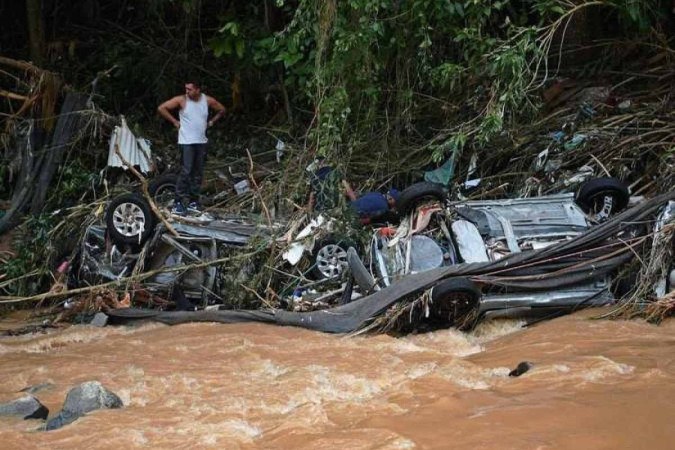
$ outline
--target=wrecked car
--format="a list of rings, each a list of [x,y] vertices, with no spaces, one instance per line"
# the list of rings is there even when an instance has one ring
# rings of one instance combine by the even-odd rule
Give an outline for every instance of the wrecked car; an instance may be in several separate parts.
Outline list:
[[[136,194],[126,194],[113,200],[108,206],[105,224],[95,223],[87,228],[76,259],[74,274],[79,284],[93,284],[103,281],[117,280],[135,274],[143,273],[142,284],[144,290],[170,298],[182,309],[190,309],[194,306],[206,306],[223,301],[221,291],[225,290],[223,274],[214,263],[218,260],[226,261],[245,247],[253,238],[268,239],[271,228],[252,223],[235,216],[220,216],[206,227],[197,223],[175,222],[170,224],[177,235],[170,233],[162,224],[157,224],[146,202]],[[243,278],[253,268],[246,264],[239,264],[230,276]],[[198,266],[185,270],[181,269],[187,265]]]
[[[399,205],[400,224],[374,228],[366,246],[330,238],[331,222],[318,216],[300,234],[292,231],[299,228],[280,223],[273,229],[240,217],[218,215],[204,222],[187,223],[183,220],[171,222],[179,236],[173,236],[157,221],[145,200],[134,194],[117,197],[108,206],[105,226],[91,226],[83,245],[81,269],[113,280],[141,270],[153,274],[142,281],[144,287],[156,291],[171,291],[171,298],[179,304],[182,294],[200,306],[223,302],[223,264],[211,264],[233,251],[241,251],[256,235],[267,239],[292,232],[295,241],[286,239],[284,258],[295,263],[310,249],[312,280],[299,276],[289,290],[279,291],[288,299],[280,304],[288,310],[307,311],[362,301],[382,291],[395,292],[417,274],[446,270],[463,276],[441,277],[430,285],[421,310],[426,318],[453,324],[461,318],[484,318],[545,315],[587,306],[605,305],[613,301],[612,278],[619,264],[586,266],[589,255],[555,256],[552,262],[523,269],[527,279],[509,280],[509,270],[520,266],[515,265],[495,272],[473,271],[477,267],[491,267],[515,259],[524,261],[550,247],[559,247],[563,244],[580,245],[588,232],[628,206],[630,198],[628,189],[615,178],[599,178],[587,182],[576,192],[520,199],[451,201],[441,186],[421,182],[403,191]],[[612,238],[629,242],[645,232],[646,227],[632,226],[613,233]],[[250,265],[237,266],[239,282],[257,270]],[[199,268],[180,271],[181,265],[203,263]],[[121,252],[122,248],[139,248],[142,244],[145,252]],[[565,270],[579,265],[584,269],[568,275]],[[317,283],[316,278],[336,281],[332,284]],[[399,289],[396,298],[401,299],[407,289]]]
[[[285,268],[297,272],[296,267],[301,259],[303,269],[299,274],[286,277],[296,281],[288,282],[281,289],[280,295],[292,300],[292,293],[301,283],[303,291],[307,286],[321,285],[322,289],[339,287],[339,281],[333,279],[344,272],[341,255],[347,251],[347,246],[332,239],[327,231],[329,225],[319,216],[320,226],[310,227],[310,232],[292,236],[300,222],[287,223],[280,221],[271,224],[252,216],[247,217],[221,213],[217,211],[184,217],[174,217],[169,215],[170,203],[156,203],[163,217],[169,217],[170,230],[154,212],[147,200],[137,193],[127,193],[113,198],[107,205],[103,223],[95,223],[89,226],[81,243],[74,275],[76,282],[92,284],[102,281],[116,280],[130,275],[143,273],[142,288],[172,299],[180,309],[190,309],[194,306],[203,307],[214,304],[231,304],[235,294],[259,271],[256,265],[262,263],[249,258],[238,259],[237,255],[250,251],[252,245],[267,250],[275,246],[299,247],[300,252],[293,252],[292,264]],[[323,292],[314,303],[329,306],[320,298],[327,299]],[[185,270],[183,266],[199,266]]]
[[[366,267],[351,249],[348,259],[351,270],[361,290],[366,293],[398,283],[408,275],[445,267],[460,268],[464,265],[495,262],[511,254],[530,252],[575,239],[599,223],[605,222],[610,216],[626,208],[630,198],[628,190],[620,181],[612,178],[597,178],[582,185],[577,194],[568,193],[528,198],[450,202],[438,185],[423,182],[412,186],[403,194],[401,209],[410,212],[397,227],[382,227],[374,230],[366,259]],[[614,300],[609,273],[598,273],[559,288],[543,285],[539,288],[516,289],[512,287],[484,286],[468,277],[455,277],[440,282],[431,289],[425,314],[439,316],[450,321],[469,312],[479,318],[509,317],[547,314],[587,306],[606,305]],[[626,240],[634,238],[641,228],[637,227],[622,233]]]

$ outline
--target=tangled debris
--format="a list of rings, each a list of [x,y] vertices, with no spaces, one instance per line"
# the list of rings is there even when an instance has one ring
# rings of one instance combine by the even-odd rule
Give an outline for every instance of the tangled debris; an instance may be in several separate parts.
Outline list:
[[[542,93],[545,116],[531,124],[510,129],[488,143],[469,140],[462,148],[453,150],[446,161],[453,168],[447,183],[455,198],[480,199],[506,197],[526,197],[571,190],[592,176],[614,176],[630,183],[631,195],[649,198],[672,190],[675,185],[675,117],[671,55],[664,50],[643,63],[640,73],[614,73],[597,83],[558,77]],[[280,158],[278,148],[245,155],[227,162],[211,162],[209,170],[215,180],[211,211],[257,214],[256,226],[270,226],[281,217],[289,217],[283,232],[266,239],[250,239],[243,248],[220,249],[214,257],[168,267],[135,265],[132,272],[103,283],[73,287],[64,274],[54,270],[54,287],[42,295],[7,295],[0,297],[1,305],[52,304],[61,321],[129,305],[167,309],[179,303],[181,295],[171,292],[160,295],[144,287],[144,282],[161,273],[185,274],[212,266],[229,274],[223,285],[232,295],[226,298],[216,292],[206,294],[202,306],[209,306],[214,297],[231,308],[308,309],[333,306],[335,299],[323,303],[319,290],[314,301],[307,303],[314,287],[307,275],[308,264],[290,269],[283,262],[282,255],[291,239],[308,219],[297,210],[304,204],[306,169],[314,155],[300,142],[286,142]],[[620,302],[613,316],[630,317],[640,316],[656,321],[673,313],[673,294],[654,288],[672,265],[673,226],[666,225],[632,252],[638,253],[641,268],[633,288]],[[451,138],[457,130],[454,124],[417,148],[389,148],[385,159],[373,160],[367,152],[352,152],[345,164],[352,182],[363,189],[387,184],[406,185],[421,178],[425,170],[434,169],[429,149]],[[50,243],[65,239],[80,242],[83,233],[104,218],[107,186],[94,202],[62,209],[48,236]],[[429,307],[427,294],[423,292],[389,309],[386,319],[373,327],[389,331]],[[45,267],[9,278],[7,270],[0,273],[0,290],[50,271]],[[91,109],[89,125],[82,133],[98,133],[102,126],[101,113]],[[144,262],[151,248],[147,246],[127,255]],[[287,301],[300,284],[306,294],[294,304]],[[25,209],[26,201],[15,197],[9,211]],[[0,256],[4,268],[14,255],[3,250]],[[36,101],[26,97],[21,112],[32,108]],[[72,264],[80,256],[75,248],[65,259]],[[44,104],[50,96],[44,93],[41,113],[48,113],[50,103]],[[141,177],[141,187],[149,201],[148,186]],[[37,86],[46,86],[47,78],[37,76]],[[74,129],[74,122],[63,122],[62,129]],[[1,220],[8,222],[15,217],[7,212]],[[247,190],[234,188],[244,180]],[[40,172],[38,164],[25,173]],[[466,123],[466,118],[456,117],[457,123]]]

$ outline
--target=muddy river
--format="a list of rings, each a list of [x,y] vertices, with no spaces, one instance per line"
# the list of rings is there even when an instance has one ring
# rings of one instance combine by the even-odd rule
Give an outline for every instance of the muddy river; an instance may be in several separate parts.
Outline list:
[[[486,323],[470,334],[449,330],[397,338],[381,335],[346,338],[298,329],[256,324],[189,324],[172,327],[156,324],[127,327],[94,328],[77,326],[43,335],[0,338],[0,402],[17,398],[22,388],[48,382],[51,386],[35,394],[53,413],[59,410],[69,389],[82,381],[97,380],[123,398],[124,409],[96,411],[57,431],[35,432],[40,422],[0,419],[1,448],[180,448],[397,449],[430,448],[569,449],[672,448],[675,441],[675,333],[675,320],[658,327],[641,322],[588,320],[588,312],[523,328],[515,321]],[[507,375],[520,361],[531,361],[535,367],[518,378]]]

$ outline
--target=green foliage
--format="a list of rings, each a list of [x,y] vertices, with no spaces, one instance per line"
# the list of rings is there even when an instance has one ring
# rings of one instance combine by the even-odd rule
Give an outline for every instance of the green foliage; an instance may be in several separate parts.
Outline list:
[[[31,217],[22,225],[20,239],[16,239],[16,255],[0,268],[0,272],[6,273],[8,280],[25,275],[35,270],[37,272],[35,276],[21,279],[6,288],[12,295],[24,295],[36,292],[48,281],[47,277],[50,273],[49,262],[54,252],[54,242],[50,235],[54,222],[54,218],[46,213],[41,215]]]
[[[227,23],[219,30],[217,35],[212,38],[209,44],[216,57],[235,54],[240,59],[244,57],[246,44],[245,37],[240,34],[240,26],[235,20]]]

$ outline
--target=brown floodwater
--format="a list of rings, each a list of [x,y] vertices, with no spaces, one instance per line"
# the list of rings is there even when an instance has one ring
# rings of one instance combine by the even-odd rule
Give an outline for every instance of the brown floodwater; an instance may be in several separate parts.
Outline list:
[[[45,383],[53,385],[35,394],[53,413],[57,412],[71,386],[96,379],[123,398],[124,409],[96,411],[57,431],[37,432],[40,422],[0,418],[1,448],[177,448],[401,449],[424,448],[572,449],[673,448],[675,429],[670,423],[675,415],[675,320],[656,326],[637,321],[589,320],[589,311],[524,328],[516,321],[485,323],[471,333],[448,330],[396,338],[385,335],[345,337],[261,324],[189,324],[171,327],[158,324],[103,329],[77,326],[47,334],[0,338],[0,402],[17,398],[24,387]],[[531,361],[535,366],[519,378],[507,375],[520,361]]]

